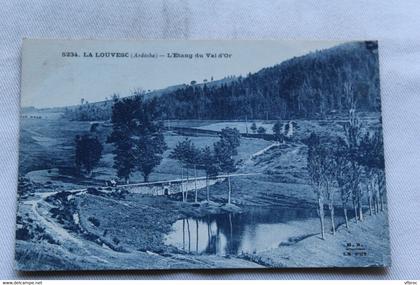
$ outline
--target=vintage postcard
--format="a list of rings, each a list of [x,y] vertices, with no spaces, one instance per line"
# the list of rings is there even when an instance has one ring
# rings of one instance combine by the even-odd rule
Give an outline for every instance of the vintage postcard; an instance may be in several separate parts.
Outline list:
[[[385,267],[390,265],[390,257],[381,109],[378,41],[176,41],[24,40],[22,54],[21,119],[16,233],[16,269],[23,271],[68,270],[149,269],[329,267]]]

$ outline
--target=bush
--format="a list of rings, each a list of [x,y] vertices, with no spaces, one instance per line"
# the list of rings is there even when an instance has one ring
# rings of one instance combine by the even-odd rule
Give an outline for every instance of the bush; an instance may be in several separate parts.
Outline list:
[[[260,126],[259,128],[258,126],[257,133],[260,134],[265,134],[266,133],[266,129],[264,127]]]
[[[16,230],[16,239],[18,240],[22,240],[27,241],[32,239],[33,235],[31,235],[31,234],[27,228],[21,228]]]
[[[93,217],[89,217],[88,220],[90,222],[95,226],[98,227],[100,226],[100,222],[97,218]]]

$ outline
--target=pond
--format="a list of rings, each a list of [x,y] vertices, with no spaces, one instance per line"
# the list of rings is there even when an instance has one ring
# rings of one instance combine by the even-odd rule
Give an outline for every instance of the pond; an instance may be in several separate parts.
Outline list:
[[[246,209],[246,212],[238,214],[227,213],[210,215],[202,218],[190,218],[178,220],[173,224],[172,231],[166,236],[165,243],[174,246],[187,252],[199,254],[234,255],[242,253],[253,253],[259,251],[278,247],[280,242],[285,242],[291,237],[295,237],[319,232],[319,222],[316,209],[309,209],[287,208],[280,207],[274,208],[253,207]]]

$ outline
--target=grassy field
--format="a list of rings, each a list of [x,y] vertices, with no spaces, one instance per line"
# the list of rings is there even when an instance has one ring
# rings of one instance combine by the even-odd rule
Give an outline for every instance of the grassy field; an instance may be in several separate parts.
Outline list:
[[[188,217],[199,217],[211,214],[246,211],[250,206],[265,207],[276,206],[286,208],[315,208],[316,195],[310,185],[306,167],[307,147],[301,142],[313,131],[324,137],[344,135],[343,120],[295,120],[296,126],[293,137],[285,143],[278,145],[262,139],[242,137],[236,158],[239,174],[252,173],[253,176],[232,177],[232,201],[235,206],[226,206],[228,190],[227,180],[210,186],[211,203],[205,203],[205,190],[199,193],[199,204],[183,203],[179,194],[168,197],[154,197],[137,194],[97,194],[84,192],[77,195],[67,193],[56,197],[54,191],[72,190],[92,185],[104,186],[104,181],[116,176],[113,166],[112,145],[105,143],[111,127],[100,124],[96,133],[105,146],[102,158],[92,177],[81,179],[64,172],[60,169],[73,167],[74,137],[89,132],[92,124],[88,122],[73,122],[57,117],[41,116],[41,118],[23,118],[20,142],[20,173],[36,183],[39,192],[19,205],[20,226],[28,227],[33,236],[32,240],[19,239],[17,243],[17,260],[24,261],[35,255],[38,263],[31,263],[44,268],[68,268],[72,269],[89,268],[145,268],[156,266],[168,268],[223,267],[259,267],[254,261],[274,266],[293,265],[292,261],[285,263],[280,259],[289,254],[285,248],[255,256],[234,257],[198,256],[186,255],[178,249],[164,244],[164,238],[171,230],[172,224],[178,219]],[[166,131],[164,135],[168,148],[161,163],[150,176],[150,182],[181,178],[181,165],[169,157],[171,150],[186,137],[173,131]],[[245,122],[199,121],[177,121],[170,124],[190,128],[200,128],[219,131],[223,127],[236,127],[244,133]],[[217,136],[200,134],[189,137],[197,147],[210,146],[218,140]],[[304,240],[302,248],[296,247],[304,253],[312,246],[319,246],[316,240],[309,238]],[[364,122],[376,127],[380,118],[365,116]],[[142,182],[142,177],[138,172],[131,177],[131,183]],[[270,131],[273,122],[256,122]],[[54,199],[46,200],[44,195],[54,195]],[[345,233],[338,233],[345,238],[351,237]],[[197,176],[204,176],[203,172],[199,170]],[[338,195],[335,206],[340,206]],[[382,234],[374,231],[371,236]],[[370,230],[361,228],[362,233]],[[45,194],[41,191],[51,191]],[[260,152],[270,146],[266,151]]]
[[[105,181],[111,178],[117,178],[113,163],[112,145],[105,143],[111,129],[100,124],[96,133],[105,146],[102,158],[91,179],[81,179],[65,173],[61,173],[60,167],[73,168],[74,136],[89,132],[92,124],[88,122],[81,122],[69,121],[58,117],[52,118],[47,116],[40,119],[23,118],[21,135],[20,172],[36,182],[45,184],[50,180],[56,189],[77,189],[83,186],[94,185],[103,186]],[[292,140],[270,149],[255,158],[251,156],[274,143],[272,142],[255,138],[241,138],[241,143],[236,160],[239,164],[238,173],[255,173],[259,175],[248,178],[235,178],[233,183],[240,183],[235,189],[243,196],[242,200],[253,201],[253,188],[260,187],[269,193],[274,189],[280,189],[283,195],[287,195],[308,201],[314,201],[314,196],[310,188],[306,167],[306,146],[300,141],[307,137],[310,132],[314,131],[323,136],[335,135],[340,136],[344,134],[342,120],[333,121],[317,120],[296,120],[296,128]],[[158,181],[181,178],[182,166],[176,161],[169,158],[169,154],[178,142],[188,138],[168,130],[165,134],[165,141],[168,148],[161,163],[150,175],[150,181]],[[219,130],[225,126],[244,128],[245,122],[197,121],[174,121],[170,123],[185,127],[195,127]],[[219,138],[209,135],[201,134],[189,137],[197,147],[211,146]],[[364,122],[373,125],[379,122],[379,118],[373,114],[363,117]],[[139,173],[133,173],[130,183],[142,182],[143,178]],[[198,169],[197,176],[205,176],[204,172]],[[224,189],[219,186],[213,186],[216,188]],[[294,187],[301,190],[293,191]],[[213,192],[217,194],[217,189]],[[220,190],[223,195],[224,190]],[[237,199],[238,195],[233,199]]]
[[[248,133],[253,133],[251,129],[251,126],[252,122],[236,121],[234,122],[219,122],[211,123],[207,125],[202,125],[195,128],[201,129],[217,131],[219,131],[224,128],[228,127],[230,128],[234,128],[238,129],[241,133],[246,133],[247,127],[248,129]],[[260,121],[255,121],[256,125],[257,128],[261,127],[265,128],[267,134],[271,134],[273,133],[272,128],[274,123],[272,122]]]
[[[80,135],[89,132],[92,123],[69,121],[61,118],[51,119],[37,119],[23,118],[20,142],[20,174],[23,175],[32,171],[36,171],[30,175],[32,179],[43,182],[54,177],[45,170],[63,167],[69,168],[73,167],[74,155],[74,139],[76,135]],[[168,148],[161,163],[150,176],[150,181],[156,181],[181,178],[181,168],[178,162],[169,158],[169,154],[179,141],[182,141],[188,137],[179,135],[173,132],[165,132],[165,141]],[[102,183],[101,181],[116,177],[116,171],[112,168],[113,162],[112,145],[105,142],[110,132],[110,127],[99,127],[96,133],[99,137],[104,146],[103,156],[93,174],[93,180],[97,179],[96,183]],[[262,149],[271,144],[270,142],[258,139],[244,138],[241,141],[236,160],[246,160],[254,153]],[[198,147],[210,146],[219,139],[214,136],[190,136],[191,141]],[[133,182],[141,182],[143,177],[138,173],[133,173],[131,180]],[[198,176],[204,176],[203,172],[198,169]],[[89,184],[86,180],[81,185]],[[55,179],[58,184],[59,179]]]
[[[280,120],[281,124],[285,124],[291,121],[294,123],[295,127],[293,132],[294,136],[294,140],[301,140],[309,136],[311,132],[315,132],[321,136],[326,136],[343,135],[344,133],[343,124],[349,119],[345,117],[338,117],[340,118],[328,119],[308,120],[302,119],[284,120]],[[274,120],[257,120],[248,122],[242,121],[203,121],[200,123],[193,123],[189,125],[185,123],[182,125],[180,121],[173,125],[177,126],[188,127],[206,130],[219,131],[225,127],[236,128],[242,133],[246,133],[246,129],[248,128],[248,133],[251,134],[253,133],[250,128],[252,123],[255,122],[257,127],[264,127],[267,134],[272,134],[273,125],[277,122]],[[379,113],[362,113],[360,116],[360,120],[363,125],[372,129],[379,127]]]
[[[94,185],[103,186],[105,181],[111,178],[116,178],[116,174],[113,164],[112,144],[105,144],[111,128],[100,124],[96,133],[105,146],[102,157],[97,168],[93,169],[93,178],[85,179],[76,178],[69,174],[61,173],[60,167],[73,168],[74,136],[89,132],[92,124],[88,122],[80,122],[70,121],[57,117],[52,118],[47,116],[40,119],[23,118],[20,145],[20,172],[35,182],[54,184],[48,188],[65,189],[77,189],[83,186]],[[309,181],[306,168],[306,147],[301,141],[314,131],[322,136],[340,136],[344,135],[343,126],[343,119],[339,120],[295,120],[296,128],[294,135],[290,141],[270,149],[260,155],[253,157],[255,153],[273,144],[273,142],[255,138],[241,138],[241,144],[238,149],[238,154],[235,158],[239,165],[238,173],[253,173],[260,174],[249,178],[235,178],[233,183],[240,183],[237,187],[240,194],[252,201],[254,187],[260,187],[267,192],[279,188],[282,194],[312,202],[315,198],[309,186]],[[158,167],[150,174],[150,181],[158,181],[181,178],[182,168],[179,162],[169,158],[170,153],[177,143],[187,138],[172,131],[166,131],[165,140],[168,148],[164,154],[164,158]],[[217,130],[227,126],[242,128],[246,122],[196,121],[174,121],[170,123],[185,127],[196,127]],[[198,147],[210,146],[218,140],[217,136],[201,134],[188,137]],[[363,116],[363,123],[374,126],[379,122],[379,118],[374,114]],[[139,173],[134,173],[130,179],[131,183],[142,182],[143,178]],[[198,177],[206,174],[201,170],[197,170]],[[298,191],[291,190],[295,188],[302,189]]]
[[[192,204],[180,202],[178,198],[171,199],[167,197],[153,197],[136,194],[117,195],[113,194],[91,194],[87,192],[74,193],[67,192],[37,194],[27,198],[19,205],[18,218],[18,228],[27,231],[18,235],[16,246],[17,269],[24,270],[40,269],[45,270],[116,269],[179,268],[203,268],[260,267],[259,264],[234,257],[208,256],[189,256],[174,247],[165,245],[163,241],[164,236],[171,230],[171,226],[177,219],[189,216],[204,216],[213,211],[229,211],[226,206],[202,204],[198,207]]]

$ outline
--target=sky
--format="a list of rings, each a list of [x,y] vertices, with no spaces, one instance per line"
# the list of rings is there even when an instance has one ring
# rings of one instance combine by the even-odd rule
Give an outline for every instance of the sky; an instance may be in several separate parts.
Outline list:
[[[67,106],[79,104],[82,98],[90,102],[101,101],[110,96],[117,94],[123,97],[131,95],[136,90],[153,90],[184,83],[188,84],[193,80],[199,83],[206,79],[210,82],[211,76],[216,80],[232,75],[243,76],[255,72],[265,67],[269,67],[296,56],[300,56],[313,51],[329,48],[344,43],[337,41],[171,41],[166,40],[146,41],[107,41],[81,40],[77,41],[63,40],[25,40],[23,45],[22,62],[21,106],[26,107],[33,106],[38,108]],[[106,53],[119,53],[124,57],[105,57]],[[157,55],[154,57],[133,57],[141,53]],[[184,57],[173,57],[173,53],[192,55],[192,58]],[[204,57],[195,57],[196,53]],[[215,58],[206,55],[215,54]]]

